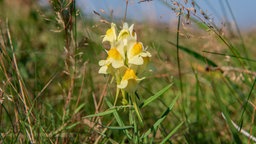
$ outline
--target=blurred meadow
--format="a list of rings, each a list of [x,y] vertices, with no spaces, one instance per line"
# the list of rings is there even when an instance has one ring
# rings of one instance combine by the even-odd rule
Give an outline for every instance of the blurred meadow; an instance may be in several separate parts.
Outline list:
[[[213,12],[209,14],[205,7],[196,1],[188,0],[122,0],[122,5],[115,5],[116,9],[105,10],[100,8],[88,11],[83,9],[89,8],[74,0],[52,0],[46,1],[20,0],[0,0],[0,121],[0,143],[126,143],[256,143],[256,122],[255,118],[256,102],[255,92],[256,74],[256,29],[251,28],[240,28],[233,12],[228,1],[222,2],[226,4],[221,8],[229,15],[230,20],[216,20]],[[138,85],[137,89],[134,93],[139,112],[132,100],[127,94],[128,105],[123,105],[121,93],[115,100],[117,93],[116,85],[111,76],[99,74],[99,61],[106,58],[109,44],[102,41],[112,22],[116,24],[117,30],[121,30],[124,22],[134,26],[138,41],[142,42],[147,51],[151,53],[151,59],[144,79]],[[157,16],[153,19],[135,18],[136,13],[131,7],[142,7],[155,4],[164,6],[166,13],[158,17],[156,9],[144,11],[148,15]],[[139,123],[139,113],[142,115],[142,123]],[[102,5],[103,0],[93,4]]]

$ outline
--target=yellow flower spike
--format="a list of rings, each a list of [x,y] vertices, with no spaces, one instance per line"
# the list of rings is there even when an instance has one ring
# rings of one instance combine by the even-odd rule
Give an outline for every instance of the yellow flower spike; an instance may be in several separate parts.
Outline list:
[[[116,25],[113,23],[111,23],[111,28],[107,30],[102,42],[108,41],[112,44],[114,44],[117,38],[116,33]]]
[[[147,52],[142,43],[137,41],[137,36],[134,30],[134,25],[129,26],[127,23],[123,23],[123,27],[119,33],[117,33],[116,25],[112,22],[111,28],[107,30],[105,36],[104,34],[103,42],[107,41],[111,44],[111,49],[107,51],[107,59],[99,61],[99,65],[102,67],[99,69],[99,73],[106,74],[110,74],[113,76],[113,80],[116,82],[117,86],[114,104],[115,106],[117,102],[118,98],[121,92],[122,98],[121,104],[126,105],[131,102],[133,106],[135,112],[140,122],[142,123],[142,116],[140,112],[138,105],[137,107],[135,92],[137,89],[139,82],[145,78],[139,78],[136,76],[145,76],[144,70],[145,70],[147,66],[151,56],[150,52]],[[129,96],[129,100],[128,97],[126,97]]]

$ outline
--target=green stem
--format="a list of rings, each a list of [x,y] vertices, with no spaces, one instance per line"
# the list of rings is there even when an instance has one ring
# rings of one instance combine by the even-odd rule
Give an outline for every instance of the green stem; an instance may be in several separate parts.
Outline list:
[[[116,94],[114,104],[115,107],[116,105],[119,94],[120,90],[117,86],[116,90]]]
[[[132,102],[134,109],[141,124],[143,124],[142,116],[136,102],[135,98],[135,94],[132,94],[131,97]]]
[[[123,90],[121,90],[123,99],[122,98],[122,103],[123,105],[127,105],[128,103],[127,99],[126,98],[126,92]]]
[[[179,49],[179,37],[180,33],[179,35],[180,29],[180,21],[181,15],[180,17],[181,13],[181,9],[180,11],[180,15],[179,13],[177,28],[176,41],[176,45],[177,51],[176,52],[178,67],[178,71],[180,83],[180,89],[182,94],[183,92],[183,87],[182,83],[181,68],[180,64]]]
[[[138,144],[139,142],[138,128],[138,124],[136,118],[137,117],[133,114],[136,113],[136,114],[139,119],[140,115],[139,117],[135,107],[136,104],[135,105],[134,105],[135,96],[133,95],[131,95],[131,98],[129,100],[129,104],[132,104],[134,107],[134,109],[130,109],[129,114],[129,119],[130,125],[133,125],[133,135],[132,140],[134,144]],[[135,102],[136,103],[136,100]]]

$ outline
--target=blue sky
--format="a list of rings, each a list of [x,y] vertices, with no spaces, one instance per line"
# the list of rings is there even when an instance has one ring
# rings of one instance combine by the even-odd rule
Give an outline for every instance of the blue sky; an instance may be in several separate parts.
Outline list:
[[[256,0],[196,0],[196,1],[200,6],[203,10],[207,11],[207,12],[214,21],[219,22],[224,20],[226,15],[231,22],[232,19],[226,3],[228,1],[229,5],[232,10],[238,24],[240,28],[244,29],[251,28],[256,28]],[[138,3],[139,0],[129,0],[129,3],[127,16],[136,20],[156,21],[160,21],[167,22],[176,18],[174,12],[160,2],[160,0],[154,0],[150,2]],[[93,10],[97,11],[104,10],[108,15],[112,9],[114,11],[114,17],[123,17],[125,9],[125,0],[77,0],[78,5],[87,16],[93,13]],[[223,10],[222,6],[224,8],[224,12]],[[169,1],[171,0],[166,0]]]

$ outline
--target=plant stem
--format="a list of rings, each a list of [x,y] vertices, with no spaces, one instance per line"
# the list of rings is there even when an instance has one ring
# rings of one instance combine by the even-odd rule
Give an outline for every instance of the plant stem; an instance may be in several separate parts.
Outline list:
[[[181,73],[180,63],[179,50],[179,38],[180,26],[181,10],[180,11],[178,19],[177,30],[176,40],[176,44],[177,52],[176,50],[177,54],[176,52],[177,57],[178,69],[180,84],[180,89],[182,94],[183,92],[182,80]]]

